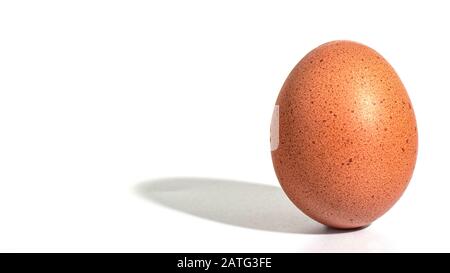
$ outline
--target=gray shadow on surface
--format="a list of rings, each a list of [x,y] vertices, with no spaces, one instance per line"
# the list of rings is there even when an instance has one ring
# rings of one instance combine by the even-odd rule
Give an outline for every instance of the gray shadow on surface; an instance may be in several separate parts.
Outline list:
[[[151,180],[138,184],[136,188],[137,194],[146,199],[172,209],[210,220],[235,226],[268,231],[287,233],[310,234],[330,234],[351,232],[356,230],[340,230],[332,229],[312,220],[293,205],[279,187],[240,181],[210,178],[182,177],[171,177]]]

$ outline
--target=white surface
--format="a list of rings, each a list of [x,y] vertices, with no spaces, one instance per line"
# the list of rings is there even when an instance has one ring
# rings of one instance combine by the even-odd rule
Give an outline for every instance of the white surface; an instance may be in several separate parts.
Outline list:
[[[272,1],[44,1],[1,1],[0,9],[0,251],[271,251],[450,251],[449,219],[450,85],[449,78],[450,50],[448,2],[378,1],[312,1],[308,3]],[[278,186],[270,158],[269,130],[273,104],[286,76],[303,55],[320,44],[334,39],[350,39],[364,43],[376,49],[394,66],[408,90],[417,115],[419,131],[419,155],[414,175],[409,188],[394,208],[368,228],[352,233],[328,234],[326,229],[304,217],[284,197]]]

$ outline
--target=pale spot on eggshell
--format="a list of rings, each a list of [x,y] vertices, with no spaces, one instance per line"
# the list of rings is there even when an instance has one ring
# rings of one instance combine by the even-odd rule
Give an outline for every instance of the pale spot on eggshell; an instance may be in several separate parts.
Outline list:
[[[412,175],[417,155],[417,130],[415,117],[411,102],[403,85],[395,71],[383,57],[371,48],[358,43],[347,41],[334,41],[320,46],[309,53],[298,63],[286,80],[277,99],[276,142],[274,136],[273,119],[271,129],[271,142],[273,163],[278,178],[283,189],[296,206],[312,218],[324,224],[338,228],[353,228],[367,226],[393,206],[406,188]]]
[[[272,116],[271,126],[270,133],[270,139],[271,151],[276,151],[279,145],[279,106],[275,104]]]

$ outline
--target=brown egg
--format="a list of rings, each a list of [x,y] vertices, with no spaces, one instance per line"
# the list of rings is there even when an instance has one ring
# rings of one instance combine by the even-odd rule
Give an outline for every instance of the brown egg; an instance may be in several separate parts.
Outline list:
[[[389,210],[400,197],[410,181],[416,161],[418,140],[416,122],[412,105],[404,86],[395,71],[383,57],[371,48],[351,41],[333,41],[320,46],[308,53],[294,68],[286,80],[278,96],[271,124],[271,137],[272,159],[277,176],[283,189],[294,204],[310,217],[326,225],[337,228],[354,228],[366,226]]]

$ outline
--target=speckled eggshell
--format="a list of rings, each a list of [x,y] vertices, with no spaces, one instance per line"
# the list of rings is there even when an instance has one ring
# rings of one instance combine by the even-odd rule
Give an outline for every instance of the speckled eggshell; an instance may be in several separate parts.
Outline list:
[[[395,71],[383,57],[372,49],[364,45],[349,41],[335,41],[324,44],[313,50],[298,63],[287,78],[279,94],[272,119],[271,132],[272,159],[277,176],[283,189],[294,204],[310,217],[326,225],[336,228],[354,228],[366,226],[389,210],[400,197],[410,181],[416,161],[418,140],[416,122],[412,105],[404,86]]]

